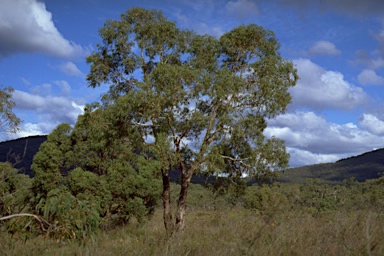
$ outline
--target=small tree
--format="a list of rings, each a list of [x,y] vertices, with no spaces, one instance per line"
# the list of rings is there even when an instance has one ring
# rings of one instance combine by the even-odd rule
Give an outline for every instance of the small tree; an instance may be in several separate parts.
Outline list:
[[[178,29],[174,22],[168,21],[161,12],[134,8],[122,14],[120,20],[108,20],[100,30],[100,35],[103,41],[86,60],[91,66],[87,79],[91,88],[106,84],[110,86],[109,92],[102,97],[104,106],[115,105],[124,111],[126,127],[133,128],[138,138],[160,162],[159,171],[162,175],[163,187],[162,197],[164,209],[164,223],[168,235],[183,228],[187,193],[192,176],[198,172],[213,174],[223,173],[230,177],[237,177],[245,174],[258,177],[276,176],[276,172],[287,167],[289,155],[286,153],[283,141],[275,138],[268,139],[263,135],[268,119],[284,112],[291,99],[288,89],[296,84],[298,77],[292,63],[281,57],[278,51],[279,45],[273,33],[254,24],[237,27],[223,35],[218,39],[208,35],[197,35],[191,31]],[[180,169],[181,187],[177,203],[175,222],[171,210],[169,169]]]
[[[147,155],[134,152],[131,132],[120,125],[123,124],[119,110],[113,106],[93,111],[93,106],[87,106],[84,115],[79,116],[77,123],[73,128],[68,124],[61,124],[49,135],[47,140],[41,145],[39,152],[35,155],[32,167],[34,174],[32,190],[34,194],[33,207],[37,210],[37,214],[43,216],[51,223],[58,223],[53,229],[53,234],[61,238],[84,238],[88,233],[92,233],[100,223],[106,226],[128,221],[131,217],[135,217],[139,222],[144,221],[153,211],[161,191],[160,180],[155,177],[158,161]],[[80,235],[83,230],[85,236]],[[85,213],[75,213],[77,211]]]
[[[11,98],[12,98],[12,94],[14,91],[14,89],[10,87],[4,87],[0,86],[0,133],[7,133],[11,132],[14,133],[18,131],[21,120],[14,114],[12,110],[15,105]]]

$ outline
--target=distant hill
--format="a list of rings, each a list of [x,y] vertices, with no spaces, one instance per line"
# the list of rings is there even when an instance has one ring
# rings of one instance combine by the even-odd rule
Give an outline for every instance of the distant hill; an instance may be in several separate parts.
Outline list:
[[[0,162],[8,161],[14,164],[14,167],[22,173],[32,176],[31,166],[32,164],[34,155],[38,152],[40,146],[43,142],[47,140],[47,135],[38,135],[36,136],[31,136],[3,142],[0,143]]]
[[[373,151],[364,153],[360,155],[342,159],[334,163],[330,163],[311,165],[296,168],[292,168],[285,171],[285,173],[281,174],[277,181],[291,183],[303,183],[308,178],[319,178],[327,180],[331,183],[337,184],[342,183],[342,181],[351,177],[355,177],[357,181],[362,182],[368,179],[375,179],[381,177],[384,172],[384,149],[379,149]]]
[[[382,176],[381,173],[384,173],[384,149],[379,149],[356,156],[340,160],[334,163],[318,164],[289,169],[280,175],[277,181],[284,183],[304,183],[305,179],[310,178],[319,178],[327,180],[331,183],[336,184],[342,183],[342,181],[351,177],[355,177],[358,181],[362,182],[368,179],[374,179]],[[40,136],[33,136],[2,142],[0,144],[0,162],[9,161],[15,164],[15,168],[19,169],[21,173],[32,175],[31,167],[34,156],[38,151],[41,144],[48,139],[45,134]],[[206,182],[210,183],[216,181],[215,177],[206,178],[205,176],[200,174],[192,178],[193,183],[203,184]],[[176,170],[170,172],[171,182],[178,182],[180,173]]]

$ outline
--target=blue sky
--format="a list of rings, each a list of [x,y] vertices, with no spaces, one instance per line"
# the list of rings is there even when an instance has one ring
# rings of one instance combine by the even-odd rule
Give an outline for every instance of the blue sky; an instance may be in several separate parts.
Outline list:
[[[39,134],[48,134],[61,122],[75,123],[85,104],[99,100],[100,95],[108,89],[103,87],[95,89],[88,88],[85,76],[90,71],[85,59],[100,41],[98,30],[107,19],[118,19],[120,14],[131,7],[141,7],[161,10],[171,20],[175,21],[179,27],[191,29],[201,34],[207,33],[217,37],[241,24],[255,23],[273,31],[281,44],[280,54],[295,64],[301,79],[291,91],[293,100],[286,113],[269,121],[265,134],[284,139],[291,157],[290,166],[297,166],[332,161],[384,147],[384,2],[380,0],[353,1],[349,0],[229,0],[167,0],[163,1],[93,0],[0,0],[0,85],[14,87],[15,112],[23,121],[19,134],[3,135],[3,140]]]

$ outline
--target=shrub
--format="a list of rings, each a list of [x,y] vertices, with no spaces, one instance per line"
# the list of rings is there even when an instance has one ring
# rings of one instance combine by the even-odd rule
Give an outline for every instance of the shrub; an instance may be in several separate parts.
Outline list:
[[[284,194],[282,194],[278,187],[264,185],[262,186],[254,186],[247,188],[246,193],[243,198],[244,198],[244,208],[254,210],[262,214],[268,212],[272,212],[281,211],[286,208],[287,208],[288,204],[288,200]]]
[[[63,186],[59,188],[51,190],[48,194],[46,199],[41,199],[40,203],[36,207],[39,214],[43,215],[46,220],[51,223],[49,231],[50,235],[59,239],[84,239],[93,234],[98,227],[101,219],[99,215],[97,203],[90,200],[85,202],[80,200],[73,196],[71,192],[65,187]]]

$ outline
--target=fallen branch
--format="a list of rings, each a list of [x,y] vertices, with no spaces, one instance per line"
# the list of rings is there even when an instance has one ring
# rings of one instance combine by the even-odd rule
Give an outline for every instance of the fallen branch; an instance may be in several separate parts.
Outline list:
[[[0,217],[0,221],[9,219],[17,217],[34,217],[41,225],[42,230],[45,231],[47,230],[44,228],[44,224],[49,227],[53,225],[51,224],[42,218],[36,215],[27,213],[18,213],[20,214],[15,214],[3,217]]]

